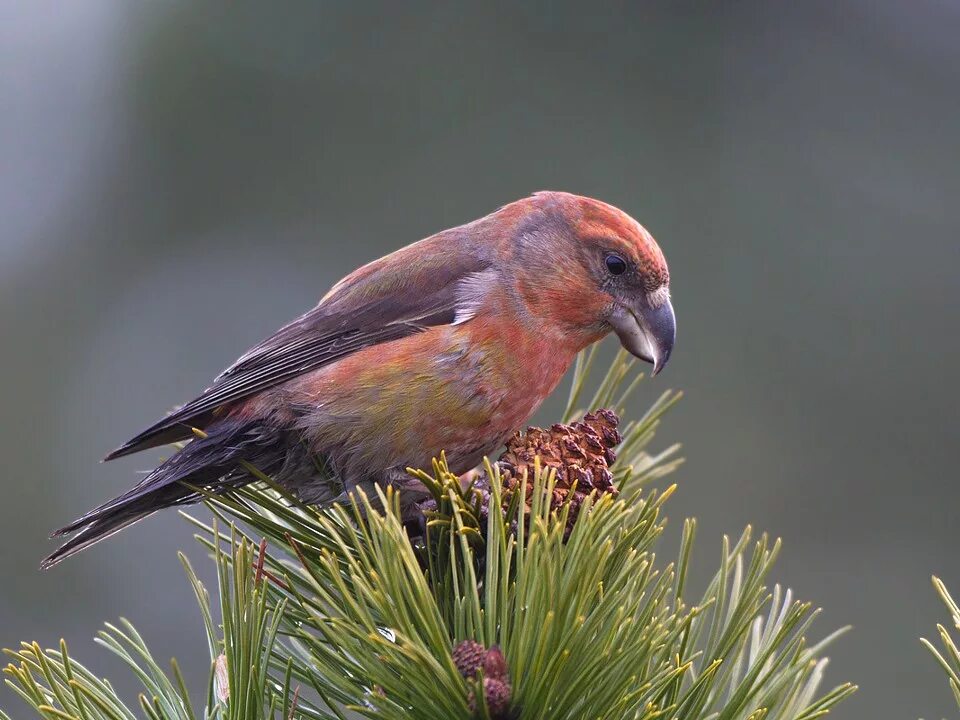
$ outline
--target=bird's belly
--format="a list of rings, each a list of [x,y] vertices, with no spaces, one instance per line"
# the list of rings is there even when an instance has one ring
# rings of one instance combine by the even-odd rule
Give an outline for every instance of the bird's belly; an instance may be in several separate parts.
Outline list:
[[[479,342],[462,328],[447,326],[364,350],[291,383],[283,389],[291,406],[299,408],[297,421],[316,452],[329,458],[347,487],[364,480],[383,479],[407,467],[428,468],[432,459],[444,451],[453,472],[465,472],[498,449],[510,434],[523,425],[561,379],[571,360],[557,353],[532,356],[537,349],[509,347],[504,342]]]

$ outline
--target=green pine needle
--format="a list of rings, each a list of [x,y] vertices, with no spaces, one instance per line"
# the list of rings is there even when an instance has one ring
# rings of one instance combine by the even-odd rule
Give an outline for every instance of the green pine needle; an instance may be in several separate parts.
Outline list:
[[[303,505],[264,476],[254,485],[206,498],[215,518],[212,526],[189,517],[218,567],[219,592],[213,601],[184,556],[180,556],[204,618],[211,667],[204,709],[193,709],[177,664],[164,671],[131,624],[107,625],[97,641],[123,659],[144,686],[138,708],[127,707],[109,685],[70,657],[66,647],[45,651],[33,643],[8,652],[7,683],[41,718],[64,720],[262,720],[375,718],[389,720],[492,719],[480,678],[461,678],[451,653],[465,639],[500,648],[508,664],[514,718],[570,719],[809,720],[821,716],[856,689],[849,683],[821,692],[826,661],[820,654],[839,632],[811,645],[806,639],[817,612],[779,587],[765,585],[780,544],[746,530],[737,541],[723,540],[719,569],[702,594],[691,595],[687,575],[694,544],[695,521],[685,522],[678,560],[664,564],[654,553],[664,527],[663,508],[674,488],[659,492],[645,488],[677,467],[676,446],[652,454],[648,449],[663,415],[680,397],[668,390],[640,420],[625,425],[615,476],[621,494],[587,498],[570,533],[566,531],[569,507],[550,508],[554,475],[536,466],[504,513],[501,480],[496,467],[487,462],[488,498],[463,485],[440,457],[429,472],[415,472],[437,501],[420,544],[412,543],[394,489],[355,493],[350,504],[321,510]],[[621,352],[593,395],[588,407],[611,407],[621,414],[640,377],[631,380],[633,360]],[[596,350],[578,357],[565,422],[578,415]],[[956,647],[944,641],[952,655],[937,655],[957,687]],[[531,508],[523,506],[530,487]]]
[[[933,643],[922,637],[921,642],[932,654],[947,676],[948,683],[959,709],[960,707],[960,650],[946,627],[938,623],[937,628],[943,650],[938,649]],[[960,607],[953,598],[940,578],[934,576],[932,580],[935,590],[949,612],[954,631],[960,631]]]

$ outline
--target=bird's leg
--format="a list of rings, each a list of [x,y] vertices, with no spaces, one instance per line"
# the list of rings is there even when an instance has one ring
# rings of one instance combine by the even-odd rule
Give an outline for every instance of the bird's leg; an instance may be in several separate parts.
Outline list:
[[[436,502],[422,484],[405,472],[397,470],[391,473],[387,481],[400,492],[401,516],[410,538],[426,537],[426,514],[436,509]],[[478,466],[458,476],[459,485],[464,492],[471,487],[482,496],[482,506],[485,511],[489,496],[489,482],[483,466]]]

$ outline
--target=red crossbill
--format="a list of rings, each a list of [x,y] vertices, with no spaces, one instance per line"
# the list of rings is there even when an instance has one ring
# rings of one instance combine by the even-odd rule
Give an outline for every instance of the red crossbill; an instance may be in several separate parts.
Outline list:
[[[335,285],[316,306],[244,354],[197,397],[109,454],[108,460],[167,443],[193,439],[130,490],[57,531],[54,536],[77,533],[42,564],[46,568],[158,510],[199,500],[193,486],[218,491],[252,481],[244,467],[255,466],[310,503],[334,503],[358,485],[411,483],[406,467],[425,467],[443,449],[453,472],[466,472],[504,443],[534,412],[558,384],[578,352],[614,330],[626,350],[653,364],[654,375],[667,363],[674,342],[675,320],[669,297],[669,276],[663,254],[650,234],[626,213],[599,201],[566,193],[542,192],[510,204],[474,222],[433,235],[356,270]],[[417,498],[417,488],[405,487],[401,497]]]

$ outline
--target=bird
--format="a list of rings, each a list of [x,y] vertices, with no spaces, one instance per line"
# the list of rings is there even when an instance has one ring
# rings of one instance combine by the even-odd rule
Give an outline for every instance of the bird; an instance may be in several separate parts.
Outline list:
[[[54,532],[52,537],[73,536],[41,563],[46,569],[159,510],[199,501],[205,492],[221,493],[254,481],[258,470],[307,503],[323,506],[347,500],[352,490],[392,485],[400,491],[401,502],[423,500],[426,491],[406,470],[426,466],[443,451],[451,471],[465,474],[507,441],[534,413],[560,382],[579,352],[613,332],[627,351],[650,364],[656,376],[670,359],[676,332],[667,261],[653,236],[627,213],[602,201],[565,192],[541,191],[503,206],[480,219],[432,235],[362,266],[335,284],[314,307],[247,351],[197,396],[108,454],[107,461],[166,444],[189,441],[129,490]]]

